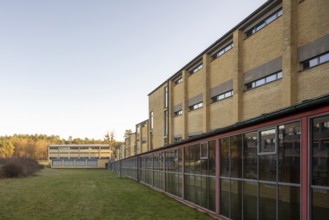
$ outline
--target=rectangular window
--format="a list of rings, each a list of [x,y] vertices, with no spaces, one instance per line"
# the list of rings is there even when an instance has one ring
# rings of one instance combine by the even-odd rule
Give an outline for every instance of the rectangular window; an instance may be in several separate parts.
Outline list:
[[[195,104],[191,106],[189,106],[190,111],[198,109],[203,107],[203,102],[202,102]]]
[[[200,64],[193,68],[189,71],[190,75],[191,75],[197,72],[203,68],[203,63]]]
[[[233,90],[217,95],[213,97],[212,96],[212,101],[215,102],[228,98],[233,96]]]
[[[245,84],[245,90],[250,90],[250,89],[258,87],[269,83],[280,79],[282,78],[282,71],[280,71],[275,73],[259,79],[255,81],[251,82]]]
[[[154,114],[152,110],[150,113],[150,129],[153,129],[154,121]]]
[[[260,142],[258,148],[258,154],[275,154],[276,152],[276,130],[275,128],[267,130],[261,131],[260,132]]]
[[[274,21],[284,14],[282,12],[282,8],[280,9],[269,16],[247,31],[245,33],[247,38],[248,37],[249,37],[256,33]]]
[[[164,93],[164,107],[167,108],[168,106],[168,87],[167,86],[163,89],[165,90]]]
[[[233,42],[231,42],[231,43],[222,48],[216,52],[214,53],[216,54],[212,55],[212,58],[215,59],[221,56],[233,48]]]
[[[167,136],[168,134],[169,125],[168,127],[169,120],[168,115],[168,111],[164,111],[164,136]]]
[[[176,142],[178,142],[182,141],[182,137],[178,137],[174,138],[175,143]]]
[[[183,111],[181,110],[177,110],[179,111],[174,112],[174,116],[179,116],[183,114]]]
[[[182,83],[183,81],[183,80],[182,76],[180,76],[174,80],[174,84],[176,85]]]
[[[319,65],[325,63],[329,61],[329,52],[326,53],[313,58],[307,60],[302,62],[301,65],[302,70],[305,70]]]

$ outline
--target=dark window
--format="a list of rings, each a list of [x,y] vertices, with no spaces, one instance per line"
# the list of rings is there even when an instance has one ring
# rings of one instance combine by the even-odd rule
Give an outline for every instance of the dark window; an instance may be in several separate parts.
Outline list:
[[[247,90],[261,86],[277,80],[282,78],[282,71],[278,71],[280,72],[275,73],[259,79],[255,81],[251,82],[245,84],[245,90]]]
[[[182,83],[183,81],[183,79],[181,75],[180,77],[179,77],[174,80],[174,84],[176,85]]]
[[[247,31],[246,32],[246,37],[250,37],[252,35],[256,33],[281,16],[282,16],[282,9],[280,9],[268,17],[266,18],[262,21]]]
[[[199,102],[199,103],[189,106],[190,111],[198,109],[202,107],[203,107],[203,102]]]
[[[232,49],[233,47],[233,42],[229,44],[222,48],[216,52],[214,53],[216,54],[212,55],[212,58],[215,59],[221,56],[225,53]]]
[[[197,72],[203,68],[203,64],[202,63],[193,68],[189,71],[190,75],[191,75]]]
[[[305,70],[319,65],[323,63],[325,63],[329,61],[329,52],[326,53],[313,58],[307,60],[302,62],[301,65],[302,63],[302,70]]]
[[[174,112],[174,116],[179,116],[183,114],[183,111],[181,110],[177,110],[179,111]]]
[[[212,96],[212,101],[215,102],[228,98],[233,96],[233,90],[217,95],[213,97]]]

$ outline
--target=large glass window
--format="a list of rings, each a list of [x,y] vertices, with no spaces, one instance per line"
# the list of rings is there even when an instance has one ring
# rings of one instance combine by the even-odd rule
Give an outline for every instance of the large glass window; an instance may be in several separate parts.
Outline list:
[[[312,190],[311,194],[312,200],[312,219],[327,219],[329,215],[329,115],[325,116],[319,117],[312,120],[312,138],[311,142],[312,152],[312,187],[311,185]]]
[[[220,214],[231,219],[300,219],[300,122],[296,122],[285,124],[277,125],[267,129],[261,129],[220,139],[220,210]]]
[[[185,183],[184,188],[185,190],[184,195],[185,195],[184,199],[211,210],[215,211],[216,203],[216,181],[215,177],[216,173],[216,165],[215,161],[216,157],[216,141],[211,141],[189,146],[184,148],[184,181]]]

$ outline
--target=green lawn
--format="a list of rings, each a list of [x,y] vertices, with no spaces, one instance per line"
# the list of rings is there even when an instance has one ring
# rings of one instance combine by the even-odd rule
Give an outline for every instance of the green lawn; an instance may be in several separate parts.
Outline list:
[[[160,193],[126,178],[121,178],[107,170],[84,170],[80,169],[76,170],[70,169],[65,170],[48,168],[43,170],[33,177],[14,179],[0,179],[0,220],[26,219],[30,220],[37,219],[61,219],[65,220],[80,219],[134,219],[212,219],[212,218],[180,203]]]

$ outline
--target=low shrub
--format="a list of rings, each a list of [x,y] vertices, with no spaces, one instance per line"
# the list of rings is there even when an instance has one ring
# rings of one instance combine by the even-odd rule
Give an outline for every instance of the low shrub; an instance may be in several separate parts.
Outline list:
[[[8,158],[10,159],[5,159],[5,162],[0,165],[0,176],[8,178],[23,177],[32,175],[39,170],[43,168],[43,166],[40,166],[38,162],[35,160],[28,158]]]

